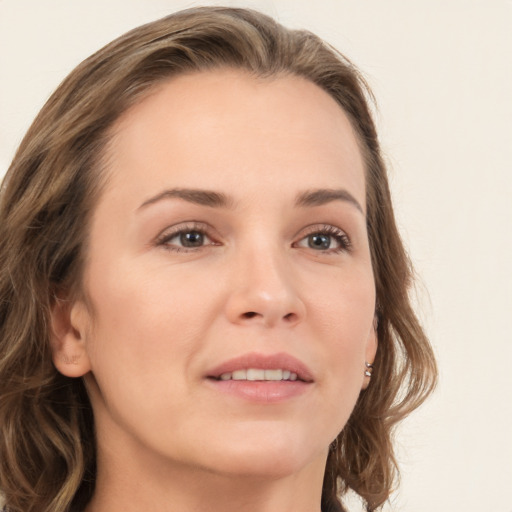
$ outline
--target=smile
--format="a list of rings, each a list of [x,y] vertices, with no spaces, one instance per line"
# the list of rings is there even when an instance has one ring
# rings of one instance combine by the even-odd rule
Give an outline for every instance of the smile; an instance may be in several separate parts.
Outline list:
[[[257,404],[268,404],[285,402],[291,399],[297,398],[312,389],[314,382],[313,373],[303,362],[289,354],[284,353],[264,354],[251,352],[226,361],[206,372],[205,381],[211,389],[222,395],[230,396],[236,399]]]
[[[284,353],[266,354],[252,352],[247,353],[224,362],[208,371],[205,376],[212,380],[221,381],[293,381],[310,383],[314,381],[313,375],[311,371],[303,362],[289,354]]]
[[[224,373],[220,375],[220,380],[225,381],[229,380],[246,381],[296,381],[298,377],[297,374],[289,370],[277,369],[264,369],[251,368],[247,369],[242,369]]]

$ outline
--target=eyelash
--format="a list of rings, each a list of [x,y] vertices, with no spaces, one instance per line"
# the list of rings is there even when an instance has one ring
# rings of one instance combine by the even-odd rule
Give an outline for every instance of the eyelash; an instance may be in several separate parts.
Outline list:
[[[202,223],[193,222],[188,224],[176,226],[169,231],[165,231],[160,235],[157,238],[155,242],[157,246],[160,246],[167,250],[177,252],[194,252],[204,248],[205,247],[211,245],[220,245],[214,242],[199,246],[200,247],[188,247],[173,245],[169,244],[169,241],[180,235],[193,232],[199,234],[212,240],[212,237],[208,234],[209,229],[206,225]]]
[[[325,235],[333,238],[338,243],[339,247],[316,251],[321,254],[338,254],[344,252],[349,252],[352,248],[351,240],[345,232],[339,228],[331,225],[323,224],[325,225],[317,225],[309,227],[304,235],[295,245],[313,235]]]
[[[176,226],[169,231],[165,231],[157,237],[155,244],[162,247],[167,250],[175,252],[195,252],[209,246],[221,245],[214,241],[213,237],[209,234],[209,227],[203,223],[193,222],[188,224]],[[299,243],[314,235],[324,235],[333,238],[339,247],[320,250],[310,249],[321,254],[338,254],[344,252],[350,252],[352,245],[350,239],[344,231],[332,225],[310,226],[298,242],[294,242],[293,247],[299,247]],[[192,232],[197,233],[211,240],[211,242],[197,247],[187,247],[169,244],[170,240],[181,235]]]

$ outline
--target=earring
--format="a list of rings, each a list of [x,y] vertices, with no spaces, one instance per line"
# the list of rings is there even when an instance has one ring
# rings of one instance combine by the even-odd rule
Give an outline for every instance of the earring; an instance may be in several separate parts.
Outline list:
[[[366,376],[371,378],[373,370],[373,365],[367,362],[365,362],[365,368],[366,366],[365,375]]]

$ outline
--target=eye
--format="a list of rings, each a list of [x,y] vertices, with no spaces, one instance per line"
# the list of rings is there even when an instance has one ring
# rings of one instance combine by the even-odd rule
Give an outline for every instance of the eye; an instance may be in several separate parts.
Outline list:
[[[320,227],[314,226],[310,229],[308,234],[296,243],[296,247],[311,249],[318,252],[331,253],[337,253],[349,250],[351,246],[349,237],[340,229],[334,226],[325,225]]]
[[[182,232],[172,238],[179,240],[180,245],[187,247],[199,247],[203,245],[205,240],[205,234],[201,232],[197,231],[185,231],[187,232]]]
[[[217,245],[210,237],[205,226],[195,224],[193,225],[178,226],[169,230],[167,230],[158,237],[156,244],[170,250],[179,251],[190,251],[211,245]]]

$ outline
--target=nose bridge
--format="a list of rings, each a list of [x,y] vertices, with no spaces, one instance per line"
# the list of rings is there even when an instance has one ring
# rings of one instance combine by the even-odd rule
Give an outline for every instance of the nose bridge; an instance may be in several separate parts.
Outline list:
[[[279,322],[294,323],[300,320],[304,315],[305,309],[297,289],[292,274],[292,270],[286,257],[286,248],[266,237],[264,240],[254,240],[237,251],[236,259],[231,270],[233,279],[228,308],[228,313],[232,321],[241,322],[256,322],[271,326]]]

